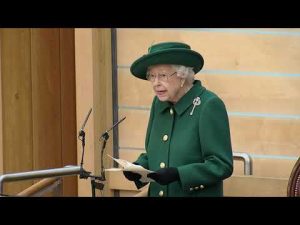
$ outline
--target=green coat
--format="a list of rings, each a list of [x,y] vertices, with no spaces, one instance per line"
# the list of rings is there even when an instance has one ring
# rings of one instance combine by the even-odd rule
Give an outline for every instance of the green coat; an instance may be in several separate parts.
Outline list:
[[[233,161],[228,118],[225,106],[223,102],[217,95],[203,87],[198,79],[189,91],[174,105],[168,102],[160,102],[156,96],[152,104],[145,142],[146,153],[141,154],[136,162],[146,168],[153,171],[166,167],[176,167],[179,172],[180,181],[173,182],[168,185],[160,185],[155,182],[151,182],[148,193],[150,197],[159,196],[193,197],[212,196],[223,196],[223,180],[231,176],[233,169]],[[200,97],[201,103],[195,107],[192,115],[190,115],[193,107],[193,101],[196,97]],[[140,188],[143,184],[136,182],[136,185]]]

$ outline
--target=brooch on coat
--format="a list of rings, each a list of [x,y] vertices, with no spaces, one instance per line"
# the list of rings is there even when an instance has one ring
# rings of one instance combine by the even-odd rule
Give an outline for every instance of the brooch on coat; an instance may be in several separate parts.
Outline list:
[[[196,97],[193,101],[193,107],[191,113],[190,111],[190,115],[193,115],[193,112],[196,106],[200,105],[201,103],[200,97]]]

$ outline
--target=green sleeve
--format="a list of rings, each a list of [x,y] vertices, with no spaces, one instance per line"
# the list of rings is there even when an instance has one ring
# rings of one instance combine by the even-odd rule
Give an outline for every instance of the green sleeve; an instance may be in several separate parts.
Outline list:
[[[190,187],[201,185],[211,185],[230,177],[233,171],[233,164],[232,149],[231,145],[229,124],[227,112],[223,101],[217,97],[213,97],[203,104],[205,104],[199,118],[199,134],[201,149],[203,156],[203,162],[195,163],[182,166],[178,168],[181,184],[184,190],[188,191]]]

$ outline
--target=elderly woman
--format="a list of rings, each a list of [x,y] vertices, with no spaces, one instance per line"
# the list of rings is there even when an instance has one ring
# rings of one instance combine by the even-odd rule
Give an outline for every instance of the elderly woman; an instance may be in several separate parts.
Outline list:
[[[149,184],[148,196],[181,196],[186,197],[223,196],[223,180],[231,176],[233,169],[233,161],[228,118],[224,103],[217,95],[203,87],[200,81],[194,79],[194,75],[203,68],[204,60],[200,54],[192,50],[188,44],[173,42],[155,44],[148,49],[148,53],[135,61],[130,68],[132,74],[138,78],[149,81],[156,95],[153,100],[146,136],[145,145],[146,153],[141,154],[134,163],[152,171],[148,176],[155,181]],[[140,188],[146,184],[140,181],[141,175],[131,172],[124,172],[125,177],[129,180],[134,181],[137,187]]]

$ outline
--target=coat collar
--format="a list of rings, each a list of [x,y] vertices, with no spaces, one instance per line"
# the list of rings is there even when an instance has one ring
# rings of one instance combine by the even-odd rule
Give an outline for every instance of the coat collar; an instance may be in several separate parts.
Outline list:
[[[165,110],[169,108],[174,108],[177,114],[180,115],[192,104],[194,99],[202,94],[205,89],[202,85],[200,80],[195,80],[193,84],[193,86],[175,105],[169,102],[163,102],[158,100],[157,107],[158,105],[158,111],[162,113]]]

